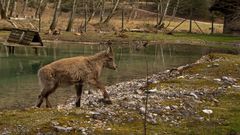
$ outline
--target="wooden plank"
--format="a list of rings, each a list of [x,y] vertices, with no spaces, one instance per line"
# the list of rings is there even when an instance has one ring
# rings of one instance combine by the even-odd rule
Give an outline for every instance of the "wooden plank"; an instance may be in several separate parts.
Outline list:
[[[33,37],[34,36],[24,36],[24,38],[22,39],[32,41]]]
[[[8,43],[4,43],[1,45],[5,46],[9,46],[18,47],[24,47],[37,48],[45,48],[45,46],[33,45],[25,46],[17,44],[11,43],[12,44]]]
[[[12,33],[8,36],[11,38],[19,38],[20,37],[22,33]]]
[[[23,32],[14,30],[10,33],[8,40],[6,41],[10,42],[17,43],[19,40]]]
[[[29,44],[32,46],[41,46],[41,43],[37,42],[33,42]]]

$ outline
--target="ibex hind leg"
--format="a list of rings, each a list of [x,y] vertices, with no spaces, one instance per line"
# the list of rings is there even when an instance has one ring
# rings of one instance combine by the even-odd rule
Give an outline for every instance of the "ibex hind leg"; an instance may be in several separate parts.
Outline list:
[[[51,89],[46,95],[45,97],[46,105],[47,108],[51,108],[52,106],[49,101],[48,98],[49,95],[54,92],[56,88],[55,89]]]
[[[36,107],[39,107],[37,108],[41,107],[41,105],[43,102],[44,97],[43,92],[43,91],[47,91],[44,89],[42,89],[41,93],[38,97],[36,105]]]
[[[48,96],[56,90],[57,86],[55,85],[51,86],[53,87],[47,88],[43,88],[40,95],[38,96],[38,100],[36,106],[36,107],[40,107],[43,102],[44,97],[46,101],[46,106],[47,108],[51,107],[51,105],[48,99]]]
[[[39,107],[37,108],[41,107],[43,101],[43,97],[41,93],[38,97],[36,105],[36,107]]]

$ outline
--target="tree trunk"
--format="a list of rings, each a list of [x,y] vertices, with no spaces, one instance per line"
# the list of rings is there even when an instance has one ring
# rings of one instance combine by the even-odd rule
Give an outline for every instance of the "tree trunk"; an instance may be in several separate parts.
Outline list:
[[[101,7],[100,14],[100,18],[99,22],[102,23],[103,21],[104,14],[105,8],[105,0],[101,0]]]
[[[127,18],[127,22],[131,21],[132,17],[133,17],[134,20],[136,16],[137,11],[136,13],[136,9],[138,8],[139,0],[136,0],[136,2],[132,1],[129,2],[129,4],[131,7],[131,11],[128,16]]]
[[[171,0],[168,0],[164,9],[164,11],[161,15],[160,19],[157,25],[156,24],[157,29],[158,27],[162,27],[163,26],[163,22],[168,10],[169,4]]]
[[[0,2],[0,6],[1,18],[3,19],[7,19],[6,12],[4,8],[4,6],[1,0]]]
[[[230,26],[231,21],[231,17],[233,16],[229,15],[225,15],[224,18],[224,22],[223,33],[226,34],[232,34],[231,25]]]
[[[101,6],[101,2],[100,0],[95,8],[94,0],[90,1],[92,2],[92,11],[90,12],[92,12],[90,16],[87,18],[87,13],[86,15],[87,11],[87,4],[85,4],[85,20],[84,25],[80,26],[81,32],[83,28],[84,28],[85,33],[86,31],[86,29],[88,24],[94,16],[97,10],[95,9],[99,8],[100,4]]]
[[[176,6],[174,7],[172,15],[173,16],[175,17],[179,6],[180,0],[177,0]]]
[[[163,22],[168,10],[169,4],[171,0],[168,0],[163,13],[161,16],[159,24],[161,25],[162,23]]]
[[[9,10],[9,5],[10,7],[11,0],[8,0],[6,5],[5,8],[6,16],[10,15],[8,14]]]
[[[56,28],[58,20],[58,19],[60,12],[61,4],[61,0],[58,0],[56,4],[55,10],[52,22],[50,26],[50,30],[52,31]]]
[[[159,20],[160,7],[160,3],[158,1],[157,6],[157,21],[156,26],[158,24]]]
[[[43,1],[42,5],[41,3],[40,12],[39,10],[40,14],[39,13],[40,17],[42,16],[47,6],[48,2],[49,1]]]
[[[133,15],[133,19],[136,19],[137,15],[138,17],[138,12],[139,11],[135,10]],[[134,5],[136,5],[135,9],[138,9],[139,5],[139,0],[137,0],[137,4]]]
[[[96,9],[100,7],[101,2],[99,1],[97,5],[95,5],[94,1],[96,0],[92,0],[92,12],[87,21],[87,23],[89,23],[93,17],[94,17],[97,10]]]
[[[103,22],[104,23],[108,23],[110,21],[114,14],[119,4],[119,1],[121,0],[117,0],[112,10],[108,16]]]
[[[71,14],[70,16],[68,25],[66,31],[68,31],[68,32],[72,31],[72,28],[74,20],[75,13],[76,9],[76,7],[77,3],[76,5],[77,0],[73,0],[73,2]]]
[[[180,0],[177,0],[176,6],[174,7],[172,15],[170,20],[167,26],[166,27],[166,28],[170,26],[171,22],[173,21],[175,17],[179,6]]]
[[[0,0],[2,4],[2,7],[5,7],[6,1],[7,0]]]
[[[26,9],[28,4],[28,0],[25,0],[24,3],[22,12],[23,16]]]
[[[12,0],[11,10],[10,11],[10,15],[8,16],[12,17],[14,12],[15,12],[17,4],[16,0]]]
[[[38,18],[39,17],[39,13],[41,8],[41,4],[43,3],[43,0],[38,0],[38,6],[35,12],[35,18]]]
[[[87,14],[88,6],[86,0],[84,0],[85,6],[84,4],[85,9],[84,14],[84,32],[87,32]]]

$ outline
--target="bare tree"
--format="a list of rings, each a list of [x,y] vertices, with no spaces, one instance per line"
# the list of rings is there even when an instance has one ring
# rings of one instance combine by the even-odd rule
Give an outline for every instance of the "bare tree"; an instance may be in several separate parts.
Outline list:
[[[110,13],[107,17],[103,22],[104,23],[108,23],[110,21],[114,14],[119,4],[119,1],[121,0],[116,0],[115,4]]]
[[[102,23],[103,21],[104,14],[105,10],[105,0],[101,0],[101,5],[100,14],[100,18],[99,22]]]
[[[171,18],[167,26],[166,25],[166,29],[169,25],[170,26],[171,23],[174,19],[176,15],[180,2],[180,0],[177,0],[177,2],[173,10]]]
[[[37,6],[35,13],[35,18],[38,18],[41,6],[41,5],[43,2],[43,0],[38,0],[37,3],[38,3]]]
[[[28,0],[24,0],[24,5],[23,6],[22,13],[24,16],[24,13],[26,9],[28,4]]]
[[[7,15],[8,17],[9,12],[8,14],[10,5],[11,0],[7,0],[7,2],[5,6],[6,17]]]
[[[7,17],[6,12],[4,8],[3,1],[0,1],[0,8],[1,18],[3,19],[7,19]]]
[[[52,31],[56,28],[58,20],[59,15],[60,15],[61,1],[62,0],[60,0],[56,1],[56,3],[55,10],[52,22],[50,26],[50,30]]]
[[[129,4],[131,7],[131,11],[127,19],[127,22],[129,22],[133,16],[134,18],[138,15],[137,14],[136,10],[138,7],[139,0],[130,0],[129,3]]]
[[[101,4],[100,0],[96,5],[94,1],[96,0],[91,0],[91,14],[88,19],[87,22],[87,23],[91,21],[91,19],[95,16],[97,9],[98,8],[99,8]]]
[[[167,0],[166,4],[164,4],[162,0],[159,1],[161,5],[161,11],[163,11],[161,14],[160,19],[156,26],[157,28],[161,28],[165,25],[164,24],[163,22],[168,10],[169,5],[171,0]],[[166,6],[163,6],[164,5]]]
[[[95,0],[91,0],[90,3],[85,3],[84,7],[85,11],[85,22],[81,24],[81,26],[79,27],[82,32],[84,28],[85,30],[83,31],[86,31],[86,28],[88,24],[95,15],[97,10],[101,5],[103,1],[104,0],[99,0],[96,4]],[[91,14],[87,17],[87,13],[89,5],[90,5],[91,8],[90,9]]]
[[[77,2],[77,0],[73,0],[72,9],[71,14],[69,18],[69,21],[66,31],[70,31],[68,32],[72,31],[72,28],[74,20],[76,8]]]
[[[15,0],[10,1],[12,2],[11,5],[11,9],[10,7],[11,11],[10,9],[10,15],[8,16],[12,17],[14,12],[16,11],[17,3],[17,1]]]

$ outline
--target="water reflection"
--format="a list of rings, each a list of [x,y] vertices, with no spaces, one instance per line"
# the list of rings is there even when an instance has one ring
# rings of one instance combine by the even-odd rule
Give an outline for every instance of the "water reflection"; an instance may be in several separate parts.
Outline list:
[[[7,57],[5,54],[4,49],[1,48],[0,57],[0,108],[7,108],[28,106],[33,105],[37,96],[39,92],[39,89],[37,77],[37,72],[39,68],[55,60],[66,57],[71,57],[79,55],[90,55],[105,49],[105,45],[92,45],[70,44],[61,44],[54,42],[56,43],[48,44],[46,49],[39,52],[39,56],[35,56],[33,51],[31,50],[26,51],[20,48],[16,48],[16,55]],[[118,70],[114,71],[106,69],[104,69],[101,79],[104,82],[108,85],[118,82],[129,80],[135,78],[143,78],[146,74],[146,62],[145,58],[147,59],[149,67],[149,74],[150,74],[165,70],[165,69],[189,63],[191,63],[200,57],[203,53],[207,51],[207,48],[200,47],[196,46],[178,45],[172,45],[156,44],[148,46],[146,50],[142,49],[136,49],[134,45],[128,44],[130,45],[115,45],[114,47],[116,63],[118,64]],[[54,100],[53,103],[64,103],[71,95],[75,94],[75,90],[69,90],[70,88],[66,88],[64,89],[59,89],[56,93],[52,95],[50,100]]]

